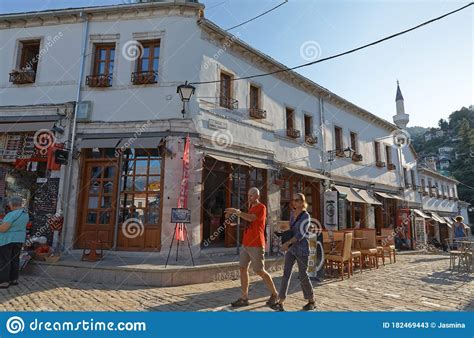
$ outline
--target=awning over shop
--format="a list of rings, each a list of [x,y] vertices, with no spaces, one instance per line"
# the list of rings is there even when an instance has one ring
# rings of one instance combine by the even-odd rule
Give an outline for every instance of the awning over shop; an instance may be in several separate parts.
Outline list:
[[[250,166],[249,164],[237,158],[234,158],[217,155],[210,154],[206,154],[206,156],[222,162],[232,163],[233,164],[245,166]]]
[[[450,217],[443,217],[447,222],[449,224],[453,224],[453,222]]]
[[[402,198],[397,195],[389,193],[377,192],[376,193],[376,194],[383,198],[390,199],[394,199],[398,200],[403,201],[403,198]]]
[[[427,219],[428,219],[432,218],[420,210],[416,209],[413,209],[413,210],[415,213],[416,214],[421,217]]]
[[[109,139],[103,138],[105,139],[84,139],[79,142],[78,147],[82,149],[89,148],[115,148],[120,144],[121,140],[121,139],[117,138],[113,138]]]
[[[361,189],[354,189],[359,196],[363,199],[369,204],[378,205],[382,205],[382,203],[377,200],[368,193],[367,190]]]
[[[348,187],[346,187],[335,185],[336,190],[339,192],[347,195],[347,200],[351,202],[368,204],[368,202],[367,202],[363,199],[355,192],[350,188]]]
[[[329,178],[323,175],[309,170],[299,169],[287,167],[285,169],[299,175],[307,176],[312,178],[320,180],[325,180]]]
[[[245,162],[252,167],[261,169],[274,170],[275,170],[275,168],[269,164],[253,160],[251,160],[243,159],[244,163]]]
[[[45,129],[49,130],[53,127],[54,123],[55,122],[49,121],[48,122],[44,122],[14,123],[0,123],[0,133],[28,132],[37,131],[41,129]]]
[[[432,219],[438,222],[438,223],[447,224],[446,220],[434,212],[430,212],[431,216]]]

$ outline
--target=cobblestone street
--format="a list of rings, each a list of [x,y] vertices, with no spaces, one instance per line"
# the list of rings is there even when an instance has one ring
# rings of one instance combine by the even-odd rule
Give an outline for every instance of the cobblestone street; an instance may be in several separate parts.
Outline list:
[[[314,285],[319,311],[445,311],[474,310],[474,275],[448,271],[449,261],[448,256],[434,255],[398,255],[396,264],[389,264],[377,270],[365,271],[361,274],[357,270],[352,278],[343,280],[329,279]],[[121,287],[71,282],[26,276],[21,278],[19,286],[0,291],[1,299],[0,309],[4,311],[127,311],[131,310],[146,311],[224,311],[233,310],[227,305],[239,296],[239,280],[227,281],[167,288],[147,288]],[[252,277],[250,294],[251,298],[251,306],[238,310],[266,311],[270,310],[264,305],[268,295],[263,285],[256,277]],[[287,310],[298,310],[305,304],[297,277],[295,272],[290,289],[290,293],[286,306]],[[272,274],[278,289],[281,281],[281,273],[277,272]]]

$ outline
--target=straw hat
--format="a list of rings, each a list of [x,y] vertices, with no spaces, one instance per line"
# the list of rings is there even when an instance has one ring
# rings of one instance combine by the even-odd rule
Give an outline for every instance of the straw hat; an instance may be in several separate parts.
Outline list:
[[[458,222],[463,222],[464,219],[463,216],[458,215],[458,216],[455,217],[455,220]]]

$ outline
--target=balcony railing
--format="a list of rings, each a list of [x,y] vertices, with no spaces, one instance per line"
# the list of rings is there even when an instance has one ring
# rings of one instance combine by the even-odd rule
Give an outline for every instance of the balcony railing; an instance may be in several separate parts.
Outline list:
[[[108,74],[102,74],[100,75],[91,75],[86,77],[86,85],[90,87],[111,87],[112,85],[112,75]]]
[[[306,135],[305,138],[305,143],[312,145],[313,145],[317,143],[317,138],[311,135]]]
[[[262,109],[254,107],[255,108],[249,108],[249,116],[256,119],[265,119],[266,117],[266,111]]]
[[[23,70],[13,70],[9,75],[9,82],[10,82],[14,84],[30,84],[35,82],[36,77],[36,73],[34,70],[30,69],[26,70],[27,69]]]
[[[387,164],[387,169],[390,170],[395,170],[396,168],[395,164],[391,163]]]
[[[131,82],[135,85],[155,84],[158,80],[158,72],[156,71],[141,71],[139,72],[135,72],[131,74]]]
[[[362,161],[363,159],[363,155],[355,153],[352,156],[352,160],[358,162]]]
[[[219,99],[219,104],[220,106],[231,110],[236,109],[238,109],[238,100],[231,98],[223,96],[222,95]]]
[[[288,137],[295,138],[295,139],[300,137],[301,135],[301,134],[300,130],[299,130],[292,128],[288,128],[286,132],[286,133]]]

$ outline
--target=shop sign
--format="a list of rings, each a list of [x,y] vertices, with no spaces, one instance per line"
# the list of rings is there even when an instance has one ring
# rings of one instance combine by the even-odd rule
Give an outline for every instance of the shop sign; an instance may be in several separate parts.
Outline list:
[[[329,230],[337,230],[338,226],[338,200],[337,191],[326,191],[324,194],[324,227]]]
[[[209,119],[208,122],[208,127],[211,129],[217,130],[220,129],[227,129],[227,123],[211,119]]]

